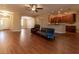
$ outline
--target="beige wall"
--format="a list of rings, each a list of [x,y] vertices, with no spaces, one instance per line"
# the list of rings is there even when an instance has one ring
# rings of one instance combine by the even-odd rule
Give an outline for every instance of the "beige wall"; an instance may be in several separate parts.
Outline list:
[[[75,24],[77,28],[77,32],[79,33],[79,13],[76,18],[76,23]]]
[[[10,25],[12,18],[11,20],[11,16],[7,17],[1,17],[0,20],[0,30],[5,29],[10,29]],[[2,23],[2,24],[1,25],[1,23]]]
[[[20,30],[21,26],[21,22],[19,21],[21,21],[21,17],[20,14],[16,13],[13,14],[13,19],[11,21],[11,26],[10,26],[12,30]]]
[[[40,24],[42,28],[43,27],[54,28],[56,33],[65,33],[66,31],[65,30],[65,26],[67,25],[71,25],[69,26],[74,25],[77,27],[77,32],[79,32],[79,15],[77,15],[76,19],[76,23],[74,24],[65,24],[53,25],[55,24],[49,25],[48,20],[48,15],[41,15],[43,16],[39,16],[35,17],[35,20],[36,24]]]
[[[36,24],[40,24],[41,27],[54,28],[56,33],[65,33],[65,24],[55,25],[51,24],[53,25],[49,25],[48,20],[48,15],[41,15],[43,16],[39,16],[35,18],[35,20]]]
[[[18,14],[20,13],[15,12],[11,15],[12,16],[7,19],[4,19],[3,22],[5,24],[1,25],[0,23],[0,30],[6,29],[10,29],[14,31],[15,31],[21,30],[21,19],[22,15]],[[26,17],[26,19],[24,19],[23,26],[23,28],[30,28],[34,27],[35,21],[34,23],[34,18],[32,17],[28,17],[30,16]]]
[[[7,29],[16,30],[20,30],[21,25],[20,27],[21,23],[20,25],[20,18],[21,18],[20,14],[16,13],[11,14],[13,15],[9,15],[11,16],[7,18],[9,19],[3,19],[3,25],[0,24],[0,30]]]

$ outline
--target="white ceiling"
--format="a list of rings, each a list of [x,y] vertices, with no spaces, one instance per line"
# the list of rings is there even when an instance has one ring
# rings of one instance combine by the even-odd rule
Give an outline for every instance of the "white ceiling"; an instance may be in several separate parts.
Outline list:
[[[43,7],[43,10],[40,10],[36,13],[34,13],[31,11],[26,10],[24,4],[4,4],[6,5],[2,4],[4,5],[0,5],[0,9],[5,9],[11,11],[20,13],[22,15],[30,15],[28,16],[40,15],[49,14],[57,11],[62,8],[64,11],[70,10],[71,11],[78,11],[79,9],[79,5],[77,4],[40,4],[41,7]]]

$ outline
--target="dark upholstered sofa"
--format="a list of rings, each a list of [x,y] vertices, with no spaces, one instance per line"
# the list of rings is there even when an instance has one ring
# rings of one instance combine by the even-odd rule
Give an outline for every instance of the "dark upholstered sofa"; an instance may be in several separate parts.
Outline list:
[[[40,30],[40,25],[39,24],[35,24],[34,28],[31,29],[31,32],[34,33]]]
[[[31,31],[31,33],[33,33],[43,37],[48,39],[49,40],[54,40],[55,38],[55,30],[51,28],[41,28],[41,31],[40,29],[40,25],[38,30],[35,29],[37,28],[32,28]]]
[[[55,33],[54,29],[48,28],[42,28],[41,30],[36,32],[38,34],[46,38],[52,40],[50,39],[55,39]]]

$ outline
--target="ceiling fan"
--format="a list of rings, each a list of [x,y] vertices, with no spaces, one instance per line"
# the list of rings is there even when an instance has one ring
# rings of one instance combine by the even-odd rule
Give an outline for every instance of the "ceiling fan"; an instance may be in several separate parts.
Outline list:
[[[26,4],[25,6],[26,10],[33,11],[34,12],[38,12],[38,10],[42,10],[43,8],[39,6],[41,5],[37,4]]]

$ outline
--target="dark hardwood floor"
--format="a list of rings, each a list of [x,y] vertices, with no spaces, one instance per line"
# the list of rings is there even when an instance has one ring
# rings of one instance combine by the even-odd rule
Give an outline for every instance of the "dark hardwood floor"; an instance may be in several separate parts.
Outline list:
[[[46,39],[34,34],[31,34],[29,29],[22,29],[21,32],[15,32],[8,30],[0,31],[0,53],[9,54],[57,54],[55,53],[61,54],[59,53],[64,54],[66,54],[71,53],[69,54],[74,53],[79,53],[79,34],[77,33],[72,33],[60,34],[56,34],[56,36],[55,40],[51,40],[50,42],[50,40],[46,40]]]

